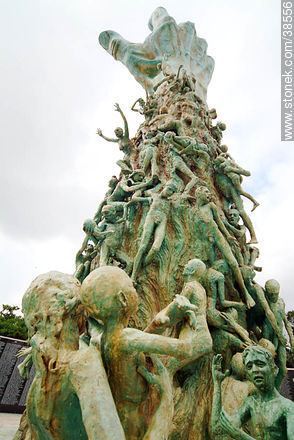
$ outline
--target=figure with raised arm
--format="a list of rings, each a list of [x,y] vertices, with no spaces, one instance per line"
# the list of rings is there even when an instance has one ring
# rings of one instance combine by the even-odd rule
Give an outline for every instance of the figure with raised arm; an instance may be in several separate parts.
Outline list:
[[[117,127],[114,131],[117,138],[110,138],[103,135],[101,129],[97,129],[97,134],[105,140],[109,142],[119,143],[119,149],[124,152],[125,155],[122,161],[118,161],[118,165],[123,169],[129,168],[131,171],[131,165],[129,159],[130,155],[134,149],[133,143],[129,137],[129,130],[127,120],[118,103],[115,103],[115,110],[119,112],[123,120],[124,124],[124,129]]]
[[[231,439],[240,440],[292,440],[294,429],[294,403],[280,395],[275,386],[276,377],[278,373],[278,368],[275,364],[272,354],[264,348],[256,345],[252,345],[245,349],[243,355],[243,361],[246,375],[248,380],[253,383],[256,389],[256,394],[246,398],[241,408],[231,415],[228,415],[222,407],[221,384],[230,372],[222,373],[222,355],[216,355],[213,360],[212,370],[214,385],[214,390],[212,412],[212,430],[215,435],[229,435]],[[252,435],[245,432],[241,427],[251,420],[252,430]]]

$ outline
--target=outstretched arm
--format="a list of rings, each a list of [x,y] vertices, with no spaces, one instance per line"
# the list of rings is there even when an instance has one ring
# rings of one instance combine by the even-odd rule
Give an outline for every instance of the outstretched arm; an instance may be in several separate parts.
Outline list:
[[[141,189],[145,188],[151,184],[152,183],[152,179],[149,180],[149,181],[129,186],[122,182],[120,182],[120,186],[125,192],[129,193],[134,192]]]
[[[140,98],[138,98],[134,103],[131,108],[131,110],[135,112],[139,112],[139,110],[135,108],[135,106],[139,101]]]
[[[244,169],[235,163],[226,163],[227,170],[230,172],[236,173],[237,174],[246,176],[250,176],[252,174],[249,171]]]
[[[113,138],[109,138],[103,135],[101,130],[99,129],[97,129],[97,134],[105,140],[109,142],[119,142],[119,139],[118,138],[114,139]]]
[[[116,103],[115,106],[115,110],[119,112],[121,115],[124,122],[124,138],[129,138],[129,133],[128,124],[125,116],[120,107],[118,103]]]

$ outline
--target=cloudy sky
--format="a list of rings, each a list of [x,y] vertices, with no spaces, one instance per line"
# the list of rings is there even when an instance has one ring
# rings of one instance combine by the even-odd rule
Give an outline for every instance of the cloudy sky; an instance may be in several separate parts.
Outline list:
[[[119,113],[113,111],[113,104],[118,101],[127,115],[133,136],[142,117],[130,111],[130,107],[139,96],[144,96],[143,91],[123,65],[117,62],[98,45],[97,35],[103,30],[114,29],[130,41],[142,42],[148,34],[147,22],[153,10],[158,6],[164,6],[178,22],[194,21],[199,35],[208,41],[208,52],[215,60],[215,70],[208,92],[208,105],[217,109],[219,119],[227,124],[224,141],[239,164],[252,172],[252,178],[245,178],[244,187],[255,196],[261,205],[252,215],[259,240],[261,255],[258,263],[265,269],[257,278],[261,284],[268,278],[277,278],[282,286],[282,294],[289,309],[294,309],[294,297],[292,292],[294,250],[292,186],[294,167],[294,148],[291,142],[280,142],[280,2],[276,0],[163,0],[159,3],[153,0],[0,0],[0,22],[1,68],[0,72],[1,218],[0,228],[1,242],[1,282],[0,303],[20,304],[22,295],[32,279],[40,273],[55,269],[70,273],[74,272],[74,259],[83,239],[82,223],[85,218],[92,217],[106,190],[110,176],[119,172],[115,163],[121,156],[116,145],[105,142],[95,134],[97,127],[102,128],[105,134],[111,136],[115,127],[121,124]]]

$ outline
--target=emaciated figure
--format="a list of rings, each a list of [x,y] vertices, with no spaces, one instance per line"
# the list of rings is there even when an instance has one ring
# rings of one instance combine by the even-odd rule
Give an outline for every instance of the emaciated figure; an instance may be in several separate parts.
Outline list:
[[[136,201],[141,202],[146,202],[150,203],[150,207],[146,217],[142,236],[138,251],[134,260],[133,269],[131,278],[135,281],[137,277],[143,258],[144,258],[144,265],[150,264],[161,248],[165,235],[171,202],[169,199],[176,190],[176,186],[172,182],[168,182],[160,193],[155,193],[151,198],[147,197],[137,198]],[[145,257],[144,256],[149,245],[153,234],[154,234],[154,240],[148,253]]]
[[[116,210],[114,206],[110,205],[105,205],[102,210],[102,216],[104,220],[101,225],[101,230],[107,232],[107,236],[103,240],[101,246],[99,265],[102,266],[109,265],[111,257],[125,265],[125,269],[128,274],[131,269],[131,261],[128,255],[123,251],[122,247],[124,228],[124,224],[118,222]]]
[[[97,134],[104,139],[109,142],[119,143],[119,149],[124,152],[125,155],[123,161],[118,161],[118,165],[123,169],[131,169],[131,165],[129,159],[130,155],[134,148],[133,144],[129,137],[129,131],[128,124],[126,118],[119,105],[116,102],[115,106],[115,110],[120,113],[124,122],[124,130],[118,126],[114,131],[117,138],[109,138],[103,135],[102,131],[99,129],[97,129]]]
[[[209,242],[210,246],[216,246],[222,253],[225,259],[233,272],[237,283],[244,298],[246,304],[248,308],[253,307],[255,303],[245,287],[244,281],[238,264],[232,252],[229,244],[234,244],[235,240],[229,233],[225,227],[218,213],[216,205],[211,200],[212,195],[208,188],[202,187],[198,187],[195,192],[196,198],[195,220],[197,223],[202,234]]]
[[[235,162],[226,158],[226,153],[221,153],[215,160],[215,166],[221,173],[221,171],[228,176],[239,193],[245,197],[252,201],[253,205],[252,212],[260,205],[250,194],[244,191],[241,185],[242,181],[242,176],[250,176],[251,174],[250,172],[242,168]]]
[[[80,305],[80,283],[74,276],[52,271],[46,274],[38,276],[31,284],[24,295],[22,305],[26,325],[28,329],[29,343],[32,348],[32,356],[36,374],[27,397],[26,408],[30,436],[25,438],[35,440],[95,440],[99,438],[106,440],[124,440],[125,438],[113,399],[100,354],[96,348],[79,341],[83,311]]]
[[[246,398],[241,408],[230,417],[222,408],[221,391],[221,383],[228,374],[222,372],[222,357],[219,355],[215,356],[213,362],[213,370],[214,390],[212,414],[212,429],[215,434],[223,433],[228,435],[235,440],[292,440],[294,431],[294,403],[291,401],[281,396],[275,387],[275,382],[278,372],[278,368],[275,364],[272,354],[267,350],[262,347],[253,345],[245,349],[243,356],[243,360],[247,377],[255,386],[257,393]],[[252,425],[253,436],[244,432],[241,427],[250,420]]]
[[[196,327],[195,331],[191,326],[191,316],[186,313],[197,309],[187,301],[183,310],[175,301],[172,310],[178,309],[177,315],[183,320],[188,319],[184,324],[178,339],[144,332],[134,328],[127,328],[131,316],[137,311],[138,301],[137,293],[130,278],[118,267],[105,266],[91,272],[83,284],[81,298],[84,305],[90,316],[95,319],[103,322],[104,328],[101,343],[101,347],[103,358],[108,374],[110,384],[121,422],[128,440],[141,440],[146,430],[146,419],[143,407],[148,395],[148,385],[137,369],[144,364],[145,354],[159,354],[171,356],[181,359],[194,360],[202,355],[201,343],[197,333],[198,328],[197,320],[192,320]],[[170,412],[172,408],[168,407],[164,416],[170,418]],[[166,438],[168,433],[166,431],[163,436],[154,438]]]
[[[287,373],[286,362],[287,361],[286,348],[279,340],[279,335],[283,333],[284,324],[288,334],[291,346],[294,347],[294,338],[292,329],[287,319],[285,311],[285,304],[282,298],[279,296],[280,288],[278,281],[272,279],[265,282],[265,295],[269,306],[276,319],[277,325],[279,330],[279,334],[276,334],[276,333],[267,317],[266,316],[262,328],[262,334],[263,338],[270,340],[273,344],[275,348],[277,356],[277,363],[279,370],[276,380],[276,386],[278,389]]]

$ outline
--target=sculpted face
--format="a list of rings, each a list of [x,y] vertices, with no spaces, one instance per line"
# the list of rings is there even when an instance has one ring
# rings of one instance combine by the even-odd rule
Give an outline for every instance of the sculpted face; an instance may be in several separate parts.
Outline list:
[[[114,222],[116,219],[116,209],[111,206],[105,206],[102,210],[102,214],[104,218],[107,222]]]
[[[211,197],[212,197],[211,193],[208,188],[201,188],[201,190],[197,191],[197,197],[198,197],[202,200],[208,203],[211,201]]]
[[[170,184],[170,185],[165,186],[161,193],[164,197],[168,198],[169,197],[173,194],[174,194],[176,190],[175,185]]]
[[[116,136],[118,137],[116,138],[120,138],[119,139],[123,137],[123,129],[119,127],[117,127],[114,131]]]
[[[246,357],[244,362],[245,368],[246,373],[249,380],[255,385],[257,389],[262,390],[266,390],[274,387],[275,380],[275,376],[273,368],[270,364],[269,360],[265,356],[265,355],[256,351],[251,351]]]
[[[277,302],[279,297],[280,286],[277,280],[271,279],[273,280],[268,280],[265,284],[266,293],[268,298],[271,302]]]
[[[200,278],[203,273],[205,272],[206,268],[205,264],[200,260],[198,259],[192,259],[194,260],[190,260],[185,267],[183,273],[184,276],[194,275],[198,278]]]
[[[83,231],[88,234],[93,234],[95,229],[95,223],[92,219],[88,219],[84,221],[83,227]]]
[[[235,209],[230,209],[228,214],[228,218],[231,225],[236,226],[237,226],[240,218],[239,212]]]

